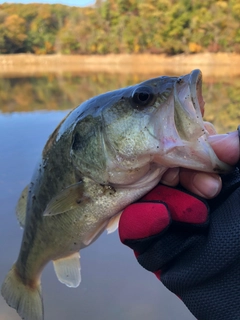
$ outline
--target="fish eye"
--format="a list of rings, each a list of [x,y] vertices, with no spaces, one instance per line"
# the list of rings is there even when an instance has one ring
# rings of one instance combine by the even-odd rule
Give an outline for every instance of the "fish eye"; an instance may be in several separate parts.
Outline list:
[[[154,103],[155,99],[155,95],[152,87],[146,86],[140,86],[133,91],[131,99],[132,106],[135,108],[140,109],[149,105],[150,104]]]

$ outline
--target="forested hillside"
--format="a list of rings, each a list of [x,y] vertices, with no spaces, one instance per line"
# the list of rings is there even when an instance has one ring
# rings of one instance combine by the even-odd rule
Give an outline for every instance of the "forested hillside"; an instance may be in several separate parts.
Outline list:
[[[140,53],[163,53],[170,54],[207,52],[233,52],[240,53],[240,0],[219,1],[209,0],[107,0],[103,1],[97,0],[95,6],[82,8],[59,5],[33,4],[26,5],[16,4],[0,4],[0,53],[24,53],[47,54],[55,53],[70,54]]]

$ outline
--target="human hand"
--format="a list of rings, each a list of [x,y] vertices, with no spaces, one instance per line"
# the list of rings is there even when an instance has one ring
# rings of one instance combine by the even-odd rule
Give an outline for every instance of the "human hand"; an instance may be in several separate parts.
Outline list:
[[[197,171],[181,168],[175,168],[171,169],[168,169],[161,179],[161,183],[170,186],[175,186],[179,184],[179,183],[188,190],[204,198],[210,199],[218,195],[222,187],[222,182],[221,178],[218,174],[210,173],[205,173]],[[209,141],[219,159],[231,165],[236,164],[239,160],[240,155],[239,138],[238,131],[235,131],[228,134],[215,134],[213,128],[206,123],[208,130],[211,135],[209,137]]]
[[[223,178],[223,187],[219,195],[211,200],[199,199],[183,191],[161,185],[156,187],[139,201],[127,207],[122,213],[119,224],[119,234],[122,242],[134,250],[138,262],[146,269],[154,273],[168,289],[180,297],[192,313],[199,320],[217,320],[222,319],[227,320],[240,319],[240,280],[240,248],[239,244],[240,234],[240,216],[239,212],[240,202],[240,174],[238,168]]]

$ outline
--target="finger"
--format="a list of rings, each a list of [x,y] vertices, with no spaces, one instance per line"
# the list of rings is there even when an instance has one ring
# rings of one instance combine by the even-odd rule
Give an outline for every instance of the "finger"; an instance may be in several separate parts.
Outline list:
[[[161,182],[169,186],[176,186],[179,182],[188,190],[202,197],[210,199],[216,196],[220,192],[222,185],[221,178],[216,174],[210,174],[181,168],[179,172],[179,168],[174,168],[166,171],[162,178]],[[239,137],[237,131],[232,132],[228,134],[220,134],[222,135],[215,134],[215,129],[211,124],[205,123],[205,126],[211,136],[209,136],[209,142],[214,150],[219,159],[231,165],[233,165],[238,162],[240,157]]]
[[[171,219],[167,208],[164,204],[157,202],[148,202],[144,203],[138,202],[140,203],[135,203],[127,207],[123,212],[120,219],[119,224],[119,234],[121,242],[129,246],[134,250],[138,250],[137,245],[139,245],[139,241],[137,244],[134,240],[144,239],[158,234],[162,232],[167,228],[170,223]]]
[[[240,150],[239,141],[238,130],[227,134],[209,136],[208,140],[219,159],[231,165],[232,165],[236,164],[239,160],[240,156]]]
[[[162,177],[161,182],[162,183],[168,186],[174,186],[178,185],[179,181],[179,168],[171,168],[167,170]]]
[[[221,189],[222,185],[221,179],[218,175],[214,174],[209,174],[185,169],[181,169],[180,173],[179,178],[180,183],[188,190],[198,195],[208,199],[212,198],[218,195]],[[240,156],[239,139],[238,133],[239,132],[235,131],[228,134],[219,135],[215,135],[209,136],[209,141],[211,145],[219,159],[231,165],[233,165],[239,161]],[[210,125],[207,129],[211,130]]]
[[[213,135],[217,134],[217,132],[213,124],[209,122],[205,121],[204,122],[204,126],[209,135]]]
[[[186,169],[181,169],[179,178],[180,180],[181,185],[187,189],[188,190],[202,197],[209,199],[214,197],[218,195],[221,190],[222,186],[222,182],[220,176],[216,174],[212,174],[208,173],[198,172]]]

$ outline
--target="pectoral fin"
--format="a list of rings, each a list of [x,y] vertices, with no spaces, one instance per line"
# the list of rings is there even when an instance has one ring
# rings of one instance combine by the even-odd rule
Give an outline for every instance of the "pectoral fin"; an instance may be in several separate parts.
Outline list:
[[[27,185],[23,190],[17,204],[16,208],[16,212],[17,218],[21,227],[23,228],[25,224],[26,213],[27,203],[28,192],[29,186]]]
[[[105,229],[108,224],[108,220],[103,222],[102,222],[97,225],[91,232],[87,234],[83,240],[84,245],[88,246],[89,245],[98,238]]]
[[[84,191],[83,184],[84,183],[80,182],[78,183],[70,186],[64,189],[56,196],[49,202],[43,214],[45,216],[50,216],[60,214],[78,208],[80,204],[90,198],[84,195]]]
[[[94,228],[91,232],[87,234],[83,240],[83,243],[87,246],[89,245],[97,239],[106,228],[108,234],[113,232],[116,230],[117,230],[120,218],[122,212],[120,212],[120,213],[116,215],[109,220],[107,220],[98,224],[96,228]]]
[[[118,229],[119,222],[122,212],[121,210],[121,212],[114,216],[110,219],[108,224],[106,228],[107,232],[107,234],[108,234],[112,233]]]
[[[81,281],[80,264],[80,254],[77,252],[67,257],[56,260],[53,261],[54,269],[56,274],[59,281],[69,287],[74,287],[74,288],[78,287]]]

